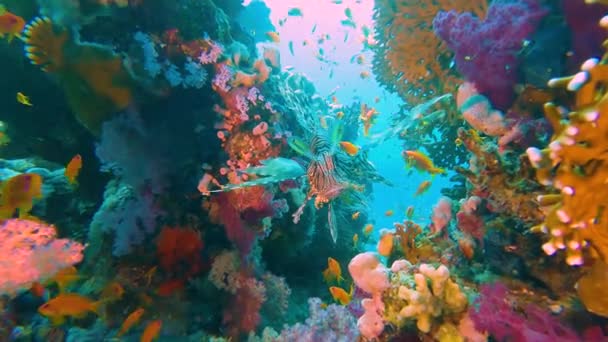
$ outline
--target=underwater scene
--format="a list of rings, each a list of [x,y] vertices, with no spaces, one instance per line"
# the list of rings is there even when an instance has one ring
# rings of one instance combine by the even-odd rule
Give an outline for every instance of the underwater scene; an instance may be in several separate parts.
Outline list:
[[[356,342],[377,341],[505,342],[608,341],[608,0],[0,0],[0,342],[241,342]]]

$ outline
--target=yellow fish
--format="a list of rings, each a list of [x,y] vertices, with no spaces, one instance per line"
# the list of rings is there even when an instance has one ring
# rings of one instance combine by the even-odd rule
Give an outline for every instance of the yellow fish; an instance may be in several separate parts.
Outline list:
[[[333,286],[329,288],[329,290],[334,300],[338,301],[341,305],[348,305],[351,301],[354,289],[353,285],[351,285],[350,290],[348,293],[343,289],[342,288]]]
[[[355,156],[359,151],[360,148],[357,146],[347,141],[343,141],[339,143],[339,144],[344,151],[351,156]]]
[[[352,220],[357,220],[359,218],[360,214],[360,212],[358,211],[354,213],[353,213],[351,217]]]
[[[20,92],[19,91],[16,95],[16,101],[20,103],[27,106],[33,106],[31,102],[30,101],[29,97]]]
[[[323,271],[323,276],[326,282],[337,281],[338,283],[342,280],[344,280],[341,275],[341,269],[340,265],[338,261],[330,257],[328,259],[328,267],[327,269]]]
[[[356,232],[353,236],[353,247],[356,248],[357,246],[358,241],[359,237],[357,233]]]
[[[2,183],[0,201],[0,218],[8,218],[12,217],[16,210],[19,210],[19,217],[26,217],[33,206],[33,200],[42,198],[42,177],[36,173],[24,173],[12,177]]]

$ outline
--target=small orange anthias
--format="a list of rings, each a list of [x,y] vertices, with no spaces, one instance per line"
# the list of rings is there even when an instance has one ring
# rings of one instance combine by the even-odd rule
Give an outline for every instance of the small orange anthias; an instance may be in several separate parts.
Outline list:
[[[8,35],[8,41],[11,42],[13,38],[18,37],[23,30],[26,24],[23,18],[12,13],[7,11],[4,6],[0,5],[0,37],[5,37],[3,36]]]
[[[38,312],[42,315],[50,319],[54,325],[59,325],[64,323],[66,318],[83,318],[90,312],[98,314],[101,302],[96,302],[86,297],[73,293],[67,293],[65,294],[60,294],[39,307]]]
[[[148,323],[144,330],[140,339],[140,342],[151,342],[155,340],[159,337],[161,329],[162,329],[162,321],[160,320],[155,320],[149,323]]]
[[[82,168],[82,158],[80,154],[76,154],[70,161],[66,166],[64,173],[65,176],[70,184],[75,184],[77,183],[76,178],[77,178],[81,168]]]
[[[327,269],[323,271],[323,276],[326,282],[334,282],[334,281],[339,283],[342,280],[344,280],[341,275],[341,268],[339,262],[333,258],[329,257],[328,260],[328,265]]]
[[[425,154],[423,152],[417,151],[405,150],[402,154],[404,158],[407,163],[408,167],[413,167],[420,171],[427,172],[433,175],[438,174],[445,174],[446,170],[436,167],[431,159]]]

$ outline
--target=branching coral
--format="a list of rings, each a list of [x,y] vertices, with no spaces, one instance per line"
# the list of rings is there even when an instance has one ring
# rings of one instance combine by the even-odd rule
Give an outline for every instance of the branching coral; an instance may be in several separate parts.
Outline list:
[[[452,55],[438,37],[433,33],[432,22],[436,14],[442,10],[472,11],[479,17],[484,17],[486,6],[486,0],[469,1],[463,0],[407,0],[401,1],[383,0],[376,1],[374,16],[377,30],[375,39],[379,42],[377,47],[374,62],[374,69],[379,81],[389,89],[397,92],[408,104],[416,104],[431,97],[455,90],[457,83],[457,77],[453,70],[445,67],[450,63]]]
[[[413,281],[413,283],[404,282],[398,275],[395,279],[400,283],[397,293],[398,300],[405,300],[406,304],[400,307],[397,316],[398,321],[403,320],[414,319],[418,328],[421,332],[428,333],[433,325],[433,320],[441,316],[448,315],[454,313],[459,313],[465,310],[468,302],[466,297],[458,285],[450,279],[450,272],[443,264],[436,268],[427,264],[422,264],[409,282]],[[390,308],[386,311],[394,310],[394,308]]]
[[[550,80],[549,85],[555,87],[563,87],[576,93],[573,111],[564,118],[564,113],[557,105],[550,103],[545,104],[545,115],[552,125],[554,133],[550,143],[545,149],[529,148],[527,154],[532,164],[537,170],[537,178],[542,184],[554,186],[561,194],[548,193],[538,198],[546,213],[543,224],[536,227],[535,231],[548,233],[551,239],[543,245],[543,249],[549,256],[560,250],[567,250],[566,262],[571,265],[581,265],[584,261],[583,252],[584,248],[590,246],[594,256],[599,256],[604,262],[608,261],[608,214],[607,207],[608,184],[606,180],[606,138],[608,134],[608,94],[605,89],[608,84],[608,52],[601,60],[591,59],[582,64],[581,71],[573,76]]]
[[[462,127],[459,131],[459,137],[467,149],[473,154],[469,170],[457,166],[456,171],[464,175],[473,186],[472,194],[488,201],[488,208],[494,212],[518,218],[525,222],[536,223],[542,221],[542,214],[535,199],[540,192],[536,183],[524,181],[531,166],[519,159],[516,163],[509,163],[509,160],[501,158],[495,147],[470,131],[465,131]]]

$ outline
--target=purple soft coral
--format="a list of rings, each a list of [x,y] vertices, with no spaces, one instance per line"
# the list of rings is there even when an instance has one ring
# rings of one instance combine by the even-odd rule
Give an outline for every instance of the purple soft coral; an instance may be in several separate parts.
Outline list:
[[[512,3],[500,2],[495,2],[489,7],[486,17],[483,21],[469,13],[460,14],[455,11],[439,12],[433,22],[434,30],[437,36],[446,42],[448,46],[455,54],[455,60],[458,70],[469,81],[474,83],[478,90],[489,98],[494,106],[500,109],[506,109],[512,101],[514,93],[513,87],[517,80],[517,53],[522,47],[523,42],[535,29],[540,20],[547,12],[536,0],[518,0]]]
[[[285,327],[279,336],[272,340],[277,342],[296,341],[316,341],[339,342],[356,341],[359,336],[359,334],[355,319],[348,311],[345,307],[333,304],[329,305],[324,309],[321,307],[322,301],[318,298],[310,298],[309,303],[310,317],[307,319],[305,324],[298,323],[290,327]]]

